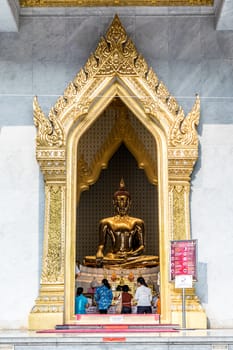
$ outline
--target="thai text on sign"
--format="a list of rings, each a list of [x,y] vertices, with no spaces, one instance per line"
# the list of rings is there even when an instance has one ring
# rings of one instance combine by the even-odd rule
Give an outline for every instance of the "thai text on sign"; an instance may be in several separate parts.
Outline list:
[[[175,241],[171,241],[170,262],[170,279],[171,281],[175,280],[175,277],[181,275],[192,275],[193,280],[197,281],[197,255],[196,251],[197,245],[197,240],[177,240]]]

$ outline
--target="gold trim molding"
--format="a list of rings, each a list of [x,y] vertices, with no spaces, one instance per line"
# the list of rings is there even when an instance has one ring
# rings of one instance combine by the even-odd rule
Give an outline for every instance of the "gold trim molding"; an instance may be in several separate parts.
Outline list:
[[[39,295],[29,317],[29,329],[48,328],[62,322],[69,323],[75,321],[74,312],[76,225],[76,213],[80,192],[98,180],[99,173],[106,165],[119,143],[124,142],[138,162],[138,166],[144,169],[150,181],[158,187],[158,204],[159,210],[155,209],[159,219],[160,281],[162,314],[161,323],[171,323],[181,318],[180,303],[181,299],[177,301],[179,305],[175,309],[173,303],[174,297],[169,279],[169,248],[171,239],[190,239],[190,210],[189,203],[191,174],[198,156],[198,137],[196,129],[200,119],[200,100],[197,96],[193,107],[187,116],[176,100],[169,92],[164,83],[159,80],[156,74],[147,64],[144,58],[137,51],[133,43],[127,35],[118,17],[116,15],[105,36],[100,41],[95,51],[89,58],[84,66],[64,91],[64,95],[59,98],[46,117],[40,107],[36,97],[34,101],[34,122],[37,129],[36,146],[36,157],[44,176],[45,184],[45,217],[43,263],[41,282]],[[89,169],[83,158],[78,159],[78,149],[81,138],[85,133],[115,100],[120,100],[125,109],[129,109],[132,114],[150,134],[156,145],[156,167],[135,133],[123,110],[110,133],[113,143],[109,145],[108,134],[102,142],[96,158]],[[198,300],[198,308],[195,303],[196,315],[191,324],[193,328],[206,327],[206,317]],[[128,133],[123,132],[126,128]]]
[[[97,7],[106,6],[104,7],[113,6],[154,6],[152,7],[161,6],[213,6],[214,0],[142,0],[83,0],[25,0],[20,0],[20,6],[23,7],[87,7]]]

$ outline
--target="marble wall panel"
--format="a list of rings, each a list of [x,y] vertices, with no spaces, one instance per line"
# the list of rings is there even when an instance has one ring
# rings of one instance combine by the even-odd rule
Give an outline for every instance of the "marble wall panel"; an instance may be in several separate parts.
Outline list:
[[[39,172],[34,153],[35,149],[34,143],[35,131],[33,127],[21,126],[11,127],[2,127],[0,135],[0,170],[1,174],[0,189],[1,194],[0,209],[1,214],[0,219],[0,263],[1,267],[0,276],[1,286],[0,291],[1,307],[0,328],[14,328],[27,327],[27,315],[37,295],[39,276],[39,244],[38,240],[39,204]]]
[[[201,19],[201,25],[200,29],[201,37],[201,47],[204,58],[209,59],[216,59],[220,58],[225,59],[233,59],[233,31],[216,31],[215,26],[214,17],[205,17]]]
[[[168,82],[165,83],[169,90],[172,95],[176,95],[178,98],[191,97],[189,96],[195,97],[196,93],[200,93],[202,89],[201,63],[193,63],[186,61],[178,60],[180,61],[170,61],[169,64]]]
[[[32,26],[33,34],[33,63],[40,62],[53,62],[55,66],[55,64],[60,62],[64,64],[67,54],[66,50],[65,29],[66,21],[58,16],[59,17],[35,17],[33,20],[33,28]]]
[[[217,25],[217,29],[220,30],[233,30],[233,25],[232,21],[233,9],[232,1],[230,0],[224,0],[218,10]]]
[[[169,20],[166,16],[154,18],[152,15],[147,17],[136,17],[135,30],[135,44],[138,51],[146,60],[148,67],[152,67],[155,72],[160,80],[167,82],[168,80],[169,65],[168,62],[168,36]]]
[[[205,60],[202,62],[201,75],[202,76],[201,81],[201,95],[207,97],[214,98],[218,97],[222,98],[223,97],[233,97],[233,59],[212,59],[210,60]]]
[[[195,286],[196,292],[202,305],[206,305],[208,302],[208,293],[209,295],[208,286],[208,280],[207,267],[207,263],[205,262],[199,261],[198,264],[198,268],[197,281],[195,284]],[[209,327],[209,322],[207,318],[207,327]]]
[[[66,48],[66,60],[68,65],[73,64],[71,68],[77,69],[77,64],[81,64],[82,67],[86,62],[87,60],[87,48],[90,53],[94,52],[99,40],[101,34],[99,29],[103,27],[98,24],[100,24],[97,16],[91,16],[89,17],[84,17],[70,18],[65,21],[65,26]]]
[[[66,62],[67,60],[66,41],[65,32],[65,21],[59,17],[54,17],[36,18],[33,19],[33,48],[32,52],[33,72],[33,94],[36,95],[55,95],[53,94],[61,95],[71,79],[68,75]]]
[[[202,125],[205,124],[232,124],[233,122],[233,97],[229,97],[217,98],[204,98],[206,97],[201,98],[201,117],[200,121]]]
[[[20,27],[20,31],[15,33],[0,33],[0,53],[1,61],[7,61],[18,62],[22,63],[23,62],[30,62],[32,57],[32,37],[33,39],[32,27],[33,19],[28,17],[21,20]]]
[[[33,109],[32,104],[33,100],[31,95],[24,95],[24,96],[5,94],[7,95],[0,94],[0,127],[5,126],[29,125],[33,125]]]
[[[33,91],[32,89],[33,95],[40,95],[44,96],[53,97],[62,95],[68,84],[75,76],[74,74],[71,79],[69,75],[69,71],[64,64],[60,63],[53,63],[52,61],[48,62],[44,61],[45,62],[38,62],[33,65]],[[40,78],[43,77],[43,79]]]
[[[0,89],[0,94],[31,94],[32,90],[32,33],[31,28],[32,24],[32,20],[27,18],[21,24],[20,33],[0,33],[0,82],[1,80]]]
[[[169,17],[169,46],[168,55],[170,61],[175,61],[180,60],[198,64],[200,63],[201,52],[200,29],[200,19],[195,17],[181,16],[177,17]]]
[[[25,63],[11,62],[6,60],[0,62],[1,80],[2,82],[0,86],[0,93],[5,95],[9,94],[19,95],[23,94],[30,95],[32,92],[32,67],[31,63],[27,64]]]
[[[135,36],[136,34],[135,40],[137,44],[138,51],[145,57],[149,64],[148,60],[156,65],[157,59],[163,60],[167,61],[169,56],[168,55],[168,48],[169,42],[168,44],[169,18],[167,17],[159,17],[155,18],[151,16],[145,17],[140,17],[136,18],[136,25]]]
[[[227,299],[227,303],[221,303],[226,297],[226,290],[229,291],[232,287],[232,283],[229,277],[233,268],[232,253],[232,232],[233,220],[232,216],[233,208],[232,195],[233,179],[232,174],[233,170],[231,161],[233,152],[233,143],[232,139],[233,125],[204,125],[201,138],[202,154],[202,164],[192,184],[191,209],[192,237],[198,240],[198,256],[199,264],[205,265],[205,271],[201,271],[200,280],[197,285],[197,290],[200,290],[203,284],[207,286],[201,294],[201,299],[207,312],[210,327],[221,327],[225,321],[229,328],[233,326],[232,317],[233,302],[231,298]],[[200,175],[202,182],[195,181]]]

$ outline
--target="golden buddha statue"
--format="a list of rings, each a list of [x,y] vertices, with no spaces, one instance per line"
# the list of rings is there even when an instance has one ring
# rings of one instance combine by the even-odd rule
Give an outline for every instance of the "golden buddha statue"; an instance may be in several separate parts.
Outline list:
[[[145,247],[144,244],[144,224],[143,220],[128,215],[131,203],[131,196],[125,187],[124,180],[121,178],[119,190],[114,193],[113,202],[116,215],[112,217],[104,218],[100,221],[99,228],[99,243],[96,256],[86,256],[83,263],[87,266],[91,266],[111,268],[117,267],[126,268],[143,267],[147,266],[151,267],[159,264],[157,256],[146,255],[142,255]],[[111,248],[109,252],[105,252],[105,249],[108,235],[111,240]]]

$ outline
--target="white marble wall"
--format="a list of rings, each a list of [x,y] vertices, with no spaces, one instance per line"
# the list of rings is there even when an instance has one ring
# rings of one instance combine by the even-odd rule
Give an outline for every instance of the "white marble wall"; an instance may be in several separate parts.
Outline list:
[[[232,234],[233,220],[233,202],[232,198],[233,178],[232,156],[233,154],[233,125],[227,125],[213,124],[211,125],[203,125],[203,130],[200,140],[200,151],[201,159],[193,181],[191,207],[193,238],[198,239],[199,283],[197,283],[197,290],[205,308],[208,316],[211,327],[219,328],[224,327],[233,327],[232,317],[233,303],[230,293],[233,284],[231,276],[233,268],[232,249],[233,238]]]
[[[198,238],[199,256],[199,280],[197,287],[201,300],[206,309],[210,327],[233,327],[231,311],[233,307],[230,293],[232,285],[231,277],[233,248],[232,222],[232,193],[233,165],[231,161],[233,148],[232,138],[233,122],[233,32],[215,31],[214,17],[210,14],[203,14],[173,16],[171,12],[158,16],[147,10],[124,9],[108,8],[109,9],[62,10],[46,14],[44,9],[24,11],[21,16],[19,33],[0,33],[0,161],[1,173],[0,258],[1,266],[0,279],[1,283],[0,294],[1,302],[0,327],[27,327],[27,317],[34,300],[37,296],[43,232],[43,183],[35,158],[35,129],[33,125],[32,106],[33,95],[38,95],[39,101],[45,113],[49,110],[94,50],[100,38],[106,31],[116,12],[120,15],[121,21],[138,49],[184,108],[187,113],[194,103],[195,93],[200,93],[202,110],[199,129],[200,137],[200,159],[197,164],[193,178],[191,203],[192,227],[193,238]]]
[[[35,160],[35,129],[31,126],[6,126],[1,128],[0,135],[0,172],[1,176],[0,187],[1,198],[0,203],[0,286],[1,311],[0,316],[0,328],[19,328],[27,326],[27,317],[35,298],[37,297],[39,274],[39,177],[38,166]]]

